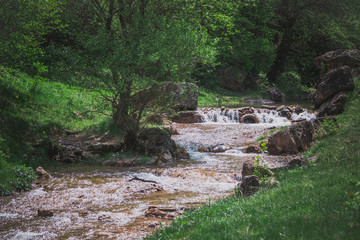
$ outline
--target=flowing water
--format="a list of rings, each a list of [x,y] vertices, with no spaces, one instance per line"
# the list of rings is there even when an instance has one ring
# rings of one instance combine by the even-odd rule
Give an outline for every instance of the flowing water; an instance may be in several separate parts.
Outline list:
[[[219,109],[201,111],[205,122],[200,124],[173,124],[180,134],[172,137],[178,144],[186,147],[191,156],[191,161],[182,161],[175,165],[163,167],[144,167],[124,168],[89,166],[63,166],[55,171],[49,173],[53,176],[48,182],[35,186],[34,190],[24,193],[19,193],[14,196],[0,198],[0,239],[138,239],[155,230],[161,225],[167,225],[171,220],[158,218],[144,215],[150,206],[155,206],[175,210],[173,216],[186,209],[193,208],[231,194],[239,179],[243,162],[248,159],[254,160],[257,154],[245,154],[242,150],[245,146],[251,143],[270,128],[289,125],[292,123],[274,111],[260,110],[255,113],[260,122],[259,124],[248,124],[240,123],[235,110],[229,110],[225,113]],[[228,144],[233,148],[222,153],[202,153],[197,151],[199,146],[222,145]],[[263,159],[272,167],[279,163],[279,157],[272,157],[262,154]],[[55,216],[49,217],[38,217],[38,209],[51,211]],[[293,115],[293,119],[314,117],[309,112],[301,115]]]

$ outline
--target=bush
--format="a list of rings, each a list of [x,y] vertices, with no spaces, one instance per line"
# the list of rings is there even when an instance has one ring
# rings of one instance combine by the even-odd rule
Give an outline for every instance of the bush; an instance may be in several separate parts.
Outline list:
[[[280,90],[288,97],[293,98],[298,98],[307,94],[305,88],[301,83],[302,80],[300,75],[297,72],[291,71],[287,72],[285,72],[281,74],[281,75],[277,80],[277,85]]]
[[[9,157],[0,149],[0,180],[1,178],[0,187],[0,196],[11,195],[12,192],[16,190],[19,191],[32,189],[31,184],[35,179],[35,173],[32,168],[28,167],[24,165],[18,165],[10,166],[12,165],[5,160]],[[4,141],[0,138],[0,144]]]

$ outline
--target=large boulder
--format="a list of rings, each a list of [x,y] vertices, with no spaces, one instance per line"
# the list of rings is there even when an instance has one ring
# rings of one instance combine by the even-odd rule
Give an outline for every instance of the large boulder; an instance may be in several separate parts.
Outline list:
[[[138,151],[144,154],[157,156],[157,164],[171,163],[183,159],[189,159],[189,155],[184,148],[177,146],[174,140],[173,141],[167,131],[159,128],[151,128],[143,131],[138,138],[139,143],[138,146]]]
[[[336,95],[330,100],[321,105],[317,111],[316,112],[317,117],[324,117],[325,115],[330,116],[341,114],[344,110],[344,107],[346,98],[346,94],[341,92]]]
[[[321,77],[316,87],[316,90],[313,97],[313,101],[316,108],[320,107],[325,101],[329,100],[333,97],[339,92],[350,91],[354,89],[354,83],[352,74],[351,69],[347,66],[345,66],[331,71]]]
[[[182,112],[178,112],[177,115],[173,116],[173,121],[177,123],[199,123],[204,122],[204,116],[202,115],[197,111],[180,111]]]
[[[290,127],[290,132],[291,136],[294,140],[298,152],[302,152],[307,150],[310,146],[311,143],[313,139],[314,127],[313,123],[310,121],[302,121]]]
[[[314,127],[313,123],[310,121],[303,121],[294,125],[287,129],[280,131],[269,137],[267,146],[269,154],[273,155],[290,154],[297,154],[304,151],[308,149],[313,139]]]
[[[269,154],[273,155],[290,154],[297,154],[298,152],[296,145],[296,144],[290,133],[290,129],[286,129],[281,131],[280,131],[269,137],[267,146]]]
[[[359,62],[360,52],[359,50],[338,50],[334,51],[328,52],[323,55],[316,58],[314,62],[317,69],[320,70],[320,75],[323,75],[328,72],[344,66],[348,66],[351,68],[355,68],[359,66]]]

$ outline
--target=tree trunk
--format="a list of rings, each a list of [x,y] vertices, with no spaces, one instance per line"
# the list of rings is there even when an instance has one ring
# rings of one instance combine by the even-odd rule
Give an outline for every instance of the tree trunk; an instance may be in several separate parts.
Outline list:
[[[284,70],[284,66],[286,62],[286,59],[289,53],[289,51],[293,42],[293,37],[294,27],[298,17],[298,8],[297,1],[292,2],[288,0],[282,0],[277,13],[280,17],[279,22],[280,28],[283,32],[283,35],[279,45],[278,44],[275,60],[270,70],[267,75],[268,78],[271,83],[276,83],[278,77],[280,73]]]

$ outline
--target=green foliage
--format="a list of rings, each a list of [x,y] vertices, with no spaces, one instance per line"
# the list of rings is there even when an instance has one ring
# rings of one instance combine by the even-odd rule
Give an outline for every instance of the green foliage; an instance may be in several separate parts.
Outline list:
[[[12,165],[7,162],[9,156],[4,153],[2,149],[4,148],[4,139],[0,138],[0,180],[1,178],[0,187],[0,196],[10,195],[14,190],[19,191],[23,191],[30,190],[32,181],[35,179],[35,175],[34,171],[30,168],[23,165]]]
[[[317,138],[321,138],[323,137],[335,135],[339,130],[339,127],[335,119],[324,119],[324,120],[320,122],[320,127],[321,127],[318,132],[317,131],[315,137]]]
[[[344,203],[344,204],[348,209],[351,214],[352,214],[351,219],[353,219],[350,223],[349,221],[349,226],[353,227],[357,227],[360,223],[360,182],[353,182],[350,184],[352,184],[355,190],[356,191],[346,191],[345,194],[347,199]]]
[[[45,43],[47,34],[56,29],[63,29],[63,26],[59,17],[60,7],[63,3],[63,1],[53,0],[49,0],[45,2],[40,0],[29,1],[27,0],[11,0],[7,1],[3,0],[0,3],[0,28],[2,29],[2,33],[0,36],[0,64],[23,70],[34,76],[36,75],[40,76],[46,66],[43,65],[42,58],[44,56],[43,45]]]
[[[305,95],[306,94],[304,86],[303,87],[301,77],[298,73],[294,72],[285,72],[280,75],[280,76],[277,81],[277,86],[287,97],[292,98],[298,98]]]
[[[260,183],[265,183],[269,176],[268,174],[269,172],[269,168],[267,165],[263,165],[261,160],[261,156],[259,155],[257,155],[254,162],[254,166],[255,166],[253,174],[258,177]],[[267,144],[268,143],[264,142],[262,143],[261,144],[261,149],[264,153],[267,149]]]
[[[10,170],[12,173],[14,177],[14,179],[11,179],[10,182],[13,187],[18,191],[20,191],[24,190],[24,191],[32,189],[31,185],[32,181],[36,179],[35,173],[32,169],[23,165],[15,165],[17,166],[13,166]]]

